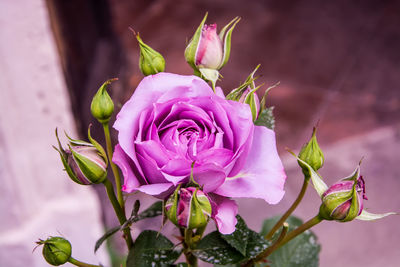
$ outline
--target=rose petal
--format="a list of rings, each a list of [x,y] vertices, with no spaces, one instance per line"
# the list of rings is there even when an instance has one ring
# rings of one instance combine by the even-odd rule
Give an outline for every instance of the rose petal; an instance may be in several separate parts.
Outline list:
[[[121,169],[124,179],[124,184],[121,189],[125,192],[130,193],[136,190],[142,183],[146,183],[137,170],[135,175],[134,170],[136,170],[135,166],[128,156],[125,153],[119,145],[116,145],[112,160]]]
[[[223,168],[214,164],[208,163],[210,164],[204,164],[197,166],[196,165],[193,169],[193,175],[194,179],[203,189],[202,191],[206,193],[211,192],[215,190],[224,183],[226,176],[226,175]]]
[[[236,216],[238,212],[238,208],[236,202],[233,200],[213,194],[209,194],[210,199],[212,200],[212,204],[214,204],[212,208],[212,217],[215,221],[218,229],[220,233],[225,234],[230,234],[234,232],[237,221]]]
[[[166,164],[169,160],[170,158],[167,151],[163,146],[156,142],[152,140],[148,140],[150,141],[139,142],[135,142],[135,145],[137,153],[138,153],[144,157],[147,157],[155,160],[157,166],[161,167]]]
[[[286,177],[282,163],[278,155],[275,144],[275,136],[274,132],[262,126],[256,126],[254,130],[254,137],[252,146],[243,170],[236,177],[228,178],[226,179],[224,184],[215,191],[217,194],[229,197],[250,197],[263,199],[271,204],[276,204],[281,200],[284,194],[284,184]]]
[[[164,198],[168,196],[168,195],[172,193],[174,188],[172,183],[160,183],[156,184],[143,185],[137,188],[137,190],[147,194],[152,195],[158,198]]]

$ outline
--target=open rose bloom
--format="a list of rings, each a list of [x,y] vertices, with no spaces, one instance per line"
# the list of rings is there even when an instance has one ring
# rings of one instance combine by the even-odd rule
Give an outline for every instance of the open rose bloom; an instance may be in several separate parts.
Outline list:
[[[254,125],[249,105],[226,99],[219,87],[216,94],[206,82],[195,76],[184,76],[167,73],[160,73],[144,78],[129,101],[124,105],[118,115],[114,127],[118,132],[118,144],[115,149],[113,160],[122,170],[124,178],[123,191],[129,193],[137,190],[162,199],[168,198],[180,183],[183,188],[189,183],[191,172],[194,180],[208,197],[212,205],[212,217],[215,221],[220,232],[224,234],[232,233],[235,229],[237,209],[237,205],[231,198],[261,198],[271,204],[276,204],[282,199],[284,192],[285,173],[276,149],[274,132],[266,127]]]

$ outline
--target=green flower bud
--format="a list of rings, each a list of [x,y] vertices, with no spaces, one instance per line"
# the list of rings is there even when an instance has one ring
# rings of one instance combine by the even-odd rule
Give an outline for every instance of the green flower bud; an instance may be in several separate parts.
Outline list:
[[[145,76],[152,75],[156,74],[165,70],[165,61],[162,55],[143,42],[139,35],[137,33],[136,37],[138,41],[140,49],[140,53],[139,66],[141,71]]]
[[[183,188],[178,187],[173,194],[167,201],[165,206],[167,217],[176,225],[184,228],[193,229],[205,226],[208,222],[209,218],[211,215],[211,206],[210,202],[208,198],[203,192],[198,189],[193,187]]]
[[[64,150],[59,140],[56,129],[56,135],[59,146],[59,148],[53,147],[59,152],[63,165],[69,176],[73,181],[79,184],[85,185],[102,183],[107,177],[107,162],[104,149],[93,139],[90,136],[90,130],[89,133],[89,138],[92,143],[85,142],[80,140],[75,140],[67,136],[70,142],[68,146],[69,149]]]
[[[111,98],[107,92],[107,88],[110,83],[119,79],[115,78],[114,79],[110,79],[103,83],[103,84],[99,89],[93,98],[91,104],[91,112],[92,114],[100,123],[105,124],[109,121],[114,111],[114,104]]]
[[[42,254],[45,259],[50,265],[57,266],[62,265],[69,261],[70,257],[71,257],[72,249],[71,245],[69,241],[61,237],[50,237],[46,240],[40,240],[36,243],[43,246]]]
[[[305,162],[309,165],[316,171],[322,167],[324,163],[324,157],[323,153],[318,144],[316,136],[316,129],[314,126],[312,136],[309,142],[304,145],[301,150],[298,156],[301,160]],[[298,163],[302,169],[305,176],[310,177],[309,171],[307,167],[302,163],[299,160]]]

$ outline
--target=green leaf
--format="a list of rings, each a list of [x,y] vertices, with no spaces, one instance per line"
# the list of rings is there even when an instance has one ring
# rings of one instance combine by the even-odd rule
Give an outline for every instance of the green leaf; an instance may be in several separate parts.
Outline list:
[[[188,264],[183,262],[177,264],[174,266],[179,267],[188,267]]]
[[[246,250],[250,232],[250,230],[247,226],[244,220],[238,215],[236,216],[237,220],[236,229],[232,234],[226,235],[222,235],[221,233],[221,236],[226,242],[237,250],[244,256],[246,256]]]
[[[144,211],[140,213],[139,214],[138,216],[140,221],[142,219],[154,217],[162,215],[163,211],[163,202],[161,201],[157,201]]]
[[[97,241],[95,245],[94,251],[96,254],[96,252],[105,240],[110,237],[114,234],[120,230],[120,226],[118,226],[110,229],[99,239]]]
[[[261,263],[256,266],[284,267],[319,267],[319,258],[320,246],[317,242],[317,238],[315,234],[308,230],[298,236],[271,254],[268,258],[268,263]],[[261,235],[265,235],[273,227],[280,217],[275,217],[270,219],[265,220],[261,231]],[[289,232],[303,223],[298,217],[291,216],[285,221],[289,223]],[[276,237],[279,235],[279,231],[273,236]]]
[[[133,248],[129,252],[127,260],[126,267],[145,267],[152,266],[156,267],[161,266],[168,266],[174,263],[179,257],[181,253],[180,251],[174,250],[174,245],[171,241],[161,234],[156,231],[148,230],[144,230],[139,236],[136,240]]]
[[[259,254],[263,251],[270,245],[269,241],[265,240],[264,236],[259,234],[255,231],[249,230],[249,235],[246,252],[246,257],[249,259],[255,258]]]
[[[205,236],[198,244],[196,248],[192,252],[195,256],[204,261],[210,263],[223,265],[236,263],[241,261],[246,258],[242,255],[234,248],[223,239],[218,231],[215,231]]]
[[[273,114],[273,111],[274,107],[272,106],[273,107],[266,108],[262,110],[257,119],[254,123],[258,126],[264,126],[272,130],[274,130],[275,124],[275,118]]]

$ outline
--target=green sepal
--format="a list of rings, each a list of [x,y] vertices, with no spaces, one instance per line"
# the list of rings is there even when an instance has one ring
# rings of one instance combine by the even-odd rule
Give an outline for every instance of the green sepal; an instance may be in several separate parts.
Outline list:
[[[213,89],[215,89],[215,86],[217,81],[219,77],[219,71],[217,70],[205,68],[200,68],[199,70],[201,74],[202,78],[203,78],[207,81],[211,81],[212,85],[213,85]]]
[[[105,168],[103,168],[85,156],[75,151],[71,148],[70,148],[73,157],[79,168],[85,177],[91,182],[96,184],[98,183],[102,183],[107,177],[107,172]]]
[[[256,91],[263,85],[260,85],[248,93],[245,99],[245,103],[249,105],[251,110],[253,122],[257,120],[258,112],[257,113],[257,108],[255,95]]]
[[[266,99],[268,94],[273,88],[277,87],[280,83],[281,82],[277,82],[277,83],[267,88],[260,102],[260,109],[259,116],[266,108]]]
[[[224,40],[224,45],[223,52],[224,50],[223,58],[221,63],[218,67],[218,69],[221,69],[228,61],[230,56],[231,44],[231,38],[233,30],[238,22],[240,21],[240,17],[236,17],[224,27],[219,34],[220,39],[223,40]],[[225,36],[225,32],[227,31],[228,30],[228,31]]]
[[[357,192],[356,188],[357,182],[354,182],[354,184],[351,192],[352,198],[351,204],[347,215],[346,216],[341,222],[344,222],[351,221],[357,217],[360,210],[360,204],[358,200]]]
[[[211,205],[208,199],[205,195],[203,196],[197,197],[197,195],[198,189],[196,189],[191,198],[190,205],[190,212],[189,216],[188,229],[193,229],[203,227],[207,225],[209,218],[211,215]]]
[[[76,139],[71,138],[64,130],[64,133],[68,140],[71,146],[75,147],[76,146],[85,146],[92,147],[93,145],[91,143]]]
[[[356,183],[360,175],[360,169],[361,161],[362,161],[361,159],[357,167],[356,168],[349,176],[342,179],[340,180],[344,180],[353,181]]]
[[[105,165],[108,166],[108,158],[106,153],[104,149],[96,140],[91,137],[91,133],[90,131],[91,127],[91,123],[88,128],[88,138],[91,144],[97,149],[98,153],[103,159],[105,161]]]
[[[185,50],[184,56],[185,55],[186,62],[195,70],[197,70],[195,63],[196,54],[198,47],[199,42],[201,37],[202,31],[203,28],[208,15],[208,12],[206,12],[205,16],[196,30],[196,31]]]
[[[112,78],[103,83],[103,85],[99,88],[97,92],[93,98],[91,104],[91,112],[94,118],[96,118],[100,123],[105,124],[109,121],[114,111],[114,104],[110,96],[107,91],[108,86],[113,82],[119,79],[117,78]]]
[[[168,199],[165,205],[167,205],[165,206],[171,205],[171,208],[168,210],[166,210],[166,214],[168,218],[173,224],[178,225],[177,212],[178,200],[178,196],[181,185],[178,185],[178,186],[175,190],[172,196],[168,198]]]
[[[259,77],[256,77],[254,78],[255,71],[256,72],[260,66],[260,64],[256,66],[256,67],[253,71],[246,79],[244,83],[242,84],[237,88],[232,90],[226,97],[226,99],[230,100],[239,101],[239,100],[248,87],[254,89],[254,81]]]
[[[383,218],[390,215],[398,215],[400,214],[395,212],[391,212],[380,214],[376,214],[368,212],[364,209],[363,210],[360,215],[356,217],[356,219],[366,221],[371,221]]]

